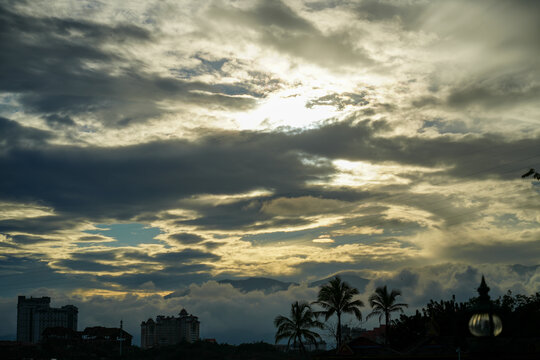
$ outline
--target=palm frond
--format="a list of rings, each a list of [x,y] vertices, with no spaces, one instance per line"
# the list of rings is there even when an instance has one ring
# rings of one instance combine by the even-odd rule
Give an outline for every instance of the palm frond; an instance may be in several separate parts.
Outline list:
[[[307,302],[299,302],[297,301],[291,304],[290,318],[280,315],[274,319],[274,324],[277,328],[275,336],[275,341],[276,343],[284,339],[288,339],[287,346],[290,346],[291,341],[295,344],[298,342],[302,343],[302,338],[309,340],[315,338],[320,337],[318,334],[308,329],[311,328],[322,328],[323,324],[315,318],[315,313]]]

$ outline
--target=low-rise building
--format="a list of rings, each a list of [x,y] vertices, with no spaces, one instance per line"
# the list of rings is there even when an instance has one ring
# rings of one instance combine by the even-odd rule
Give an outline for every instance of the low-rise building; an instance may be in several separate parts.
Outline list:
[[[363,335],[367,330],[365,328],[357,327],[352,327],[347,325],[343,325],[341,329],[341,334],[343,342],[344,341],[348,341],[356,338]]]
[[[108,328],[100,326],[93,327],[87,327],[81,334],[82,341],[87,343],[102,344],[117,344],[121,342],[125,346],[131,346],[132,336],[121,328]]]

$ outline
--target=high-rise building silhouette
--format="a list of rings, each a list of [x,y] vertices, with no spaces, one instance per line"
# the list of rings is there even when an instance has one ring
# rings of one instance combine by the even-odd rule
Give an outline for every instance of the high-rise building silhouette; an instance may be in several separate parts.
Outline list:
[[[44,330],[51,327],[65,327],[77,331],[77,322],[78,308],[72,305],[67,305],[60,308],[50,308],[50,297],[35,298],[31,297],[27,299],[25,296],[19,296],[17,308],[17,341],[23,342],[36,343],[40,341]]]
[[[141,348],[148,348],[166,345],[171,345],[183,342],[193,342],[199,340],[199,331],[200,323],[197,317],[189,314],[183,308],[178,317],[171,316],[167,317],[161,315],[157,316],[155,321],[151,318],[141,323]]]

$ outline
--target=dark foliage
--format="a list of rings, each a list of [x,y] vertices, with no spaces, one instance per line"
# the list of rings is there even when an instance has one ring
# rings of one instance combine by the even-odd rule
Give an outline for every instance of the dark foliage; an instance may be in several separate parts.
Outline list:
[[[402,314],[399,319],[394,320],[390,330],[391,334],[390,340],[393,347],[399,349],[404,349],[430,336],[452,337],[455,347],[463,345],[466,338],[470,338],[468,322],[475,310],[478,303],[478,298],[471,298],[467,302],[457,303],[454,297],[450,300],[430,301],[421,311],[417,310],[415,314],[409,316]],[[540,337],[540,292],[530,296],[522,295],[513,295],[509,290],[507,294],[491,302],[493,310],[501,319],[503,323],[503,329],[500,338],[527,338]]]
[[[352,314],[359,320],[363,319],[359,308],[364,306],[363,301],[356,299],[357,300],[352,299],[359,294],[359,290],[351,286],[346,282],[341,280],[340,276],[335,276],[334,278],[320,288],[317,300],[313,303],[323,308],[323,310],[316,313],[320,315],[324,315],[326,321],[335,314],[337,317],[336,343],[339,350],[342,342],[341,331],[341,318],[342,314]]]
[[[120,356],[118,347],[88,346],[80,344],[59,344],[52,343],[40,345],[25,345],[14,342],[8,342],[0,343],[0,354],[2,359],[20,359],[24,358],[45,359],[56,358],[66,360],[92,360],[97,359],[104,360],[131,359],[138,360],[154,359],[167,360],[171,359],[224,360],[250,360],[254,359],[267,360],[290,360],[303,359],[300,353],[296,352],[287,353],[279,351],[271,344],[262,342],[237,345],[219,344],[200,341],[193,343],[187,343],[144,350],[134,346],[124,347],[122,356]]]

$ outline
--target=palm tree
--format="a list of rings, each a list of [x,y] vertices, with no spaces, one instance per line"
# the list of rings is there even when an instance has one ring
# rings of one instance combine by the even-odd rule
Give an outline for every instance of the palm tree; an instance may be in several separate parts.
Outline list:
[[[396,303],[396,298],[401,295],[401,291],[399,289],[393,290],[389,293],[386,285],[377,287],[374,293],[370,296],[369,301],[370,305],[373,309],[366,319],[375,316],[379,315],[379,322],[381,322],[383,315],[385,318],[385,343],[388,344],[388,334],[390,322],[391,314],[393,312],[403,312],[403,308],[408,307],[408,304],[402,303]]]
[[[303,339],[308,342],[316,345],[318,340],[320,341],[321,339],[320,335],[309,329],[314,328],[323,329],[323,324],[315,319],[315,315],[310,306],[307,302],[299,302],[297,301],[291,304],[290,318],[280,315],[274,319],[274,324],[277,328],[275,339],[276,343],[283,339],[288,339],[287,347],[289,346],[292,340],[294,345],[299,344],[301,352],[305,355],[305,349]]]
[[[341,345],[341,315],[345,313],[354,314],[359,321],[363,318],[359,308],[365,305],[361,300],[352,300],[355,295],[359,294],[358,290],[342,280],[338,275],[334,279],[330,280],[327,284],[322,286],[318,295],[318,299],[313,303],[321,306],[324,310],[315,313],[318,315],[324,315],[326,322],[332,315],[336,314],[337,318],[337,330],[335,334],[337,347],[339,349]]]

